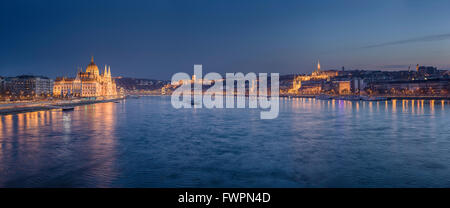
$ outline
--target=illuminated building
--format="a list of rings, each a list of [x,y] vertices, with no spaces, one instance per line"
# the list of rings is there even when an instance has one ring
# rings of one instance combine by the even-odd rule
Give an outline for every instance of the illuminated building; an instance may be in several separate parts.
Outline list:
[[[349,81],[333,81],[333,85],[337,86],[335,88],[337,93],[342,95],[343,94],[349,94],[351,91],[351,82]]]
[[[110,67],[105,65],[104,73],[100,74],[98,67],[94,62],[94,58],[92,57],[91,62],[87,67],[85,72],[79,71],[76,77],[72,78],[60,77],[55,80],[54,85],[53,92],[54,96],[63,96],[86,97],[111,96],[117,95],[116,85],[114,80],[112,79],[111,74]]]
[[[300,75],[295,77],[293,81],[293,85],[291,89],[287,92],[296,94],[300,92],[302,93],[311,94],[315,94],[319,93],[322,89],[321,85],[322,81],[330,80],[329,79],[338,75],[338,71],[321,71],[320,61],[318,61],[317,65],[317,69],[312,72],[311,75]]]
[[[320,60],[318,60],[317,67],[317,69],[312,72],[312,76],[316,76],[320,75],[320,68],[321,68],[320,64]]]

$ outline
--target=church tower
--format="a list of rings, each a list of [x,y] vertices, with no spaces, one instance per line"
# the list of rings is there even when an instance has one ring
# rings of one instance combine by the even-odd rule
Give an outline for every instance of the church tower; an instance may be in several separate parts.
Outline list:
[[[320,71],[321,66],[320,65],[320,60],[318,60],[317,69],[318,74]]]
[[[321,68],[320,64],[320,60],[318,60],[317,67],[318,68],[314,70],[312,74],[314,76],[316,76],[320,74],[320,68]]]

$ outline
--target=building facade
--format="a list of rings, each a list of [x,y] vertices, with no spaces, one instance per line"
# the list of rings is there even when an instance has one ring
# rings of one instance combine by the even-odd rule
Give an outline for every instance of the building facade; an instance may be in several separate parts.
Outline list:
[[[394,95],[399,94],[406,95],[410,94],[411,95],[437,95],[435,94],[443,95],[447,95],[450,91],[450,84],[449,80],[445,79],[437,79],[433,80],[425,80],[403,81],[377,82],[370,83],[369,87],[371,90],[380,94],[389,94]]]
[[[2,95],[3,94],[5,90],[4,91],[5,87],[5,78],[4,77],[0,77],[0,95]]]
[[[10,77],[3,79],[2,84],[2,91],[5,96],[14,97],[19,97],[23,99],[28,98],[45,97],[53,95],[53,80],[49,79],[50,78],[40,76],[22,75],[23,76]]]
[[[61,77],[56,79],[54,85],[53,92],[54,96],[59,97],[90,97],[109,96],[113,96],[117,95],[117,91],[115,81],[112,79],[110,67],[105,65],[104,73],[100,74],[98,67],[94,62],[94,58],[92,56],[91,62],[86,68],[85,72],[81,71],[78,72],[76,78],[71,78]]]

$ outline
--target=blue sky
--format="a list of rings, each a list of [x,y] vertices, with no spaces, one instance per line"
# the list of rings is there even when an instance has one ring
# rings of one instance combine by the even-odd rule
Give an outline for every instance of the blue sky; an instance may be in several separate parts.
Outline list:
[[[176,1],[172,0],[156,1],[90,1],[84,0],[50,1],[46,0],[34,1],[0,1],[0,76],[14,76],[20,74],[32,74],[52,77],[61,76],[74,76],[77,67],[84,67],[89,63],[91,54],[95,56],[96,63],[102,68],[104,64],[111,65],[113,76],[143,77],[169,80],[174,73],[182,71],[192,73],[194,64],[203,64],[204,72],[278,72],[283,74],[311,72],[319,58],[323,69],[339,69],[344,66],[348,69],[406,70],[408,65],[434,65],[440,68],[450,68],[450,1],[418,1],[396,0],[377,1],[345,0],[292,1],[274,0],[194,0]]]

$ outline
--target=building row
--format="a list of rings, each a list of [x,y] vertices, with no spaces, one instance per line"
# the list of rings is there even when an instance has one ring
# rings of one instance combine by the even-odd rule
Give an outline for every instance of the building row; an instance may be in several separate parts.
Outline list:
[[[112,77],[110,67],[105,65],[104,73],[100,74],[98,66],[94,62],[93,56],[89,65],[87,66],[85,71],[79,71],[74,78],[63,77],[59,77],[54,80],[47,77],[39,76],[24,75],[15,77],[0,77],[0,94],[2,99],[15,100],[33,99],[37,98],[52,97],[83,97],[87,98],[105,96],[113,96],[117,95],[117,89],[115,81]]]
[[[416,66],[416,70],[400,71],[381,71],[353,70],[345,71],[344,68],[341,70],[333,70],[321,71],[320,66],[318,62],[317,69],[310,74],[306,75],[298,75],[293,78],[291,88],[287,89],[287,93],[294,94],[314,95],[321,94],[327,94],[346,95],[350,94],[357,95],[363,94],[394,95],[449,95],[450,89],[450,72],[446,70],[439,70],[435,67],[431,66]]]
[[[40,97],[48,97],[53,95],[53,80],[47,77],[39,76],[21,75],[23,76],[11,77],[4,77],[0,78],[0,94],[4,97],[10,97],[18,99],[22,99]]]

